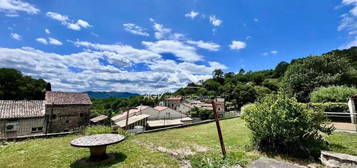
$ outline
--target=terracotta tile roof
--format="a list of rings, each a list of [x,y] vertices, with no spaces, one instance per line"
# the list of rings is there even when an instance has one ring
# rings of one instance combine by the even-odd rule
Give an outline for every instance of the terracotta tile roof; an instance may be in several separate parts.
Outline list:
[[[0,119],[8,119],[23,118],[42,117],[45,115],[45,110],[44,101],[40,100],[21,100],[17,101],[13,100],[0,100]]]
[[[56,105],[88,105],[92,104],[92,103],[89,97],[86,93],[67,92],[48,91],[47,91],[45,96],[45,100],[47,105],[54,103]]]
[[[90,120],[90,121],[95,123],[101,121],[102,121],[108,118],[106,115],[102,115],[95,117],[91,119]]]
[[[159,111],[161,111],[167,109],[168,107],[161,106],[157,106],[153,108]]]
[[[128,125],[132,124],[136,122],[144,119],[149,117],[150,116],[146,114],[143,114],[139,115],[133,116],[128,119]],[[126,120],[120,120],[122,121],[115,122],[115,124],[122,128],[124,128],[126,125]]]
[[[136,115],[142,110],[146,109],[147,108],[149,107],[147,106],[138,106],[137,108],[131,109],[129,111],[129,117]],[[124,112],[124,113],[117,115],[111,118],[112,121],[117,122],[121,120],[126,119],[127,113],[128,112]]]

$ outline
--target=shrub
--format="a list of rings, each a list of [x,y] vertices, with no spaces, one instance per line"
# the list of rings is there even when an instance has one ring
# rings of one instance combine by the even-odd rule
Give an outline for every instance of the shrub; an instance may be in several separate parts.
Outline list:
[[[246,108],[242,118],[246,120],[247,127],[252,131],[252,137],[253,143],[257,148],[259,150],[267,152],[276,152],[301,157],[307,157],[311,156],[318,157],[321,149],[326,147],[327,143],[319,132],[330,134],[335,129],[331,126],[328,126],[328,123],[322,111],[317,111],[315,112],[311,109],[297,102],[295,98],[290,98],[284,93],[280,93],[276,95],[268,95],[260,102],[248,108]]]
[[[348,104],[346,103],[340,103],[329,102],[325,103],[311,103],[307,104],[308,107],[312,107],[315,111],[316,109],[319,110],[323,110],[325,112],[349,112]]]
[[[327,87],[322,87],[318,88],[314,91],[311,93],[310,98],[311,102],[319,103],[330,102],[347,102],[349,97],[352,95],[357,93],[357,89],[353,87],[341,86],[331,86]]]
[[[252,107],[253,109],[255,105],[256,104],[251,103],[249,104],[247,104],[241,107],[240,114],[243,115],[246,111],[250,111]]]
[[[112,133],[113,131],[114,130],[110,127],[106,126],[89,126],[91,127],[87,127],[85,130],[85,134],[87,135],[100,134]]]

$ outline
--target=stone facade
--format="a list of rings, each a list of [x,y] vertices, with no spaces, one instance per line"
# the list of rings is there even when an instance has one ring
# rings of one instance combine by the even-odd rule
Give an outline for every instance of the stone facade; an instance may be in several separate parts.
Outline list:
[[[48,132],[60,132],[73,131],[74,129],[87,124],[89,121],[90,110],[90,106],[88,105],[46,105],[46,115],[52,117],[48,117]]]

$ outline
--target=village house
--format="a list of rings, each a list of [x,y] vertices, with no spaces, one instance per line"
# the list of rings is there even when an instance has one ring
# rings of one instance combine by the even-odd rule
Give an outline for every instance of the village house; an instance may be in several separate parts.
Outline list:
[[[49,132],[55,132],[72,131],[77,128],[88,123],[89,119],[90,110],[90,106],[92,103],[89,97],[86,93],[62,92],[56,92],[50,91],[46,92],[45,99],[45,103],[46,113],[49,117],[48,119],[48,123],[47,127]]]
[[[170,98],[166,98],[163,103],[164,106],[174,109],[180,112],[181,113],[186,114],[192,110],[192,108],[196,107],[205,109],[209,110],[213,110],[212,103],[198,100],[184,99],[180,97],[174,97]],[[215,98],[214,101],[216,106],[216,110],[219,115],[222,116],[225,112],[225,102],[224,98]]]
[[[20,136],[40,134],[44,133],[46,128],[45,126],[46,122],[45,117],[45,106],[44,101],[40,100],[0,100],[0,139],[7,138],[12,138]]]
[[[100,115],[96,117],[90,119],[90,124],[93,125],[102,125],[109,124],[108,116],[104,115]]]
[[[126,119],[128,116],[128,129],[132,129],[136,126],[142,126],[145,130],[147,126],[151,127],[151,123],[155,123],[155,127],[161,127],[166,126],[179,125],[191,122],[192,120],[193,119],[187,117],[186,115],[179,112],[170,108],[161,106],[157,106],[153,108],[148,106],[138,106],[137,108],[131,109],[127,112],[122,113],[111,118],[111,119],[115,124],[117,126],[121,128],[125,128],[126,124]]]
[[[56,92],[48,91],[45,95],[45,100],[0,100],[0,139],[5,138],[12,138],[24,136],[42,134],[75,130],[79,127],[88,123],[89,111],[91,103],[90,99],[87,94],[82,93],[64,92]]]

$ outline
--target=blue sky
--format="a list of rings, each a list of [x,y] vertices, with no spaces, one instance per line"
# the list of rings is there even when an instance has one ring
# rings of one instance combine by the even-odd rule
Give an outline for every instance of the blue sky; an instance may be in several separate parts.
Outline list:
[[[260,70],[274,68],[277,63],[311,55],[319,55],[334,49],[348,48],[357,44],[357,0],[302,0],[290,1],[278,0],[262,1],[230,0],[221,1],[195,0],[178,0],[174,1],[160,0],[109,0],[105,1],[93,0],[51,0],[47,1],[27,0],[0,0],[0,67],[17,68],[27,75],[45,79],[53,84],[53,89],[71,91],[100,90],[109,91],[127,91],[141,93],[160,93],[177,89],[184,86],[189,82],[196,82],[210,77],[213,69],[220,68],[227,72],[236,72],[241,68],[248,70]]]

